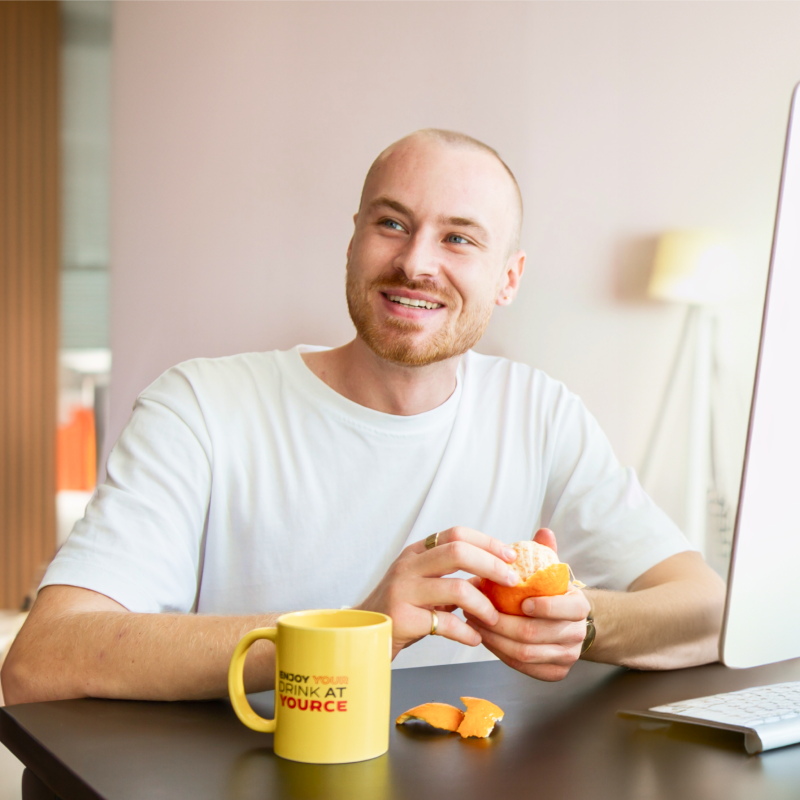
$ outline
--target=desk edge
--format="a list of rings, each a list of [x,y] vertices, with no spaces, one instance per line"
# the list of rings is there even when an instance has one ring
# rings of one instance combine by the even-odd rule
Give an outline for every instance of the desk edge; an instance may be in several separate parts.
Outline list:
[[[83,782],[74,772],[55,756],[34,736],[27,731],[11,714],[6,707],[0,707],[0,742],[44,783],[51,791],[64,800],[106,800],[101,795]]]

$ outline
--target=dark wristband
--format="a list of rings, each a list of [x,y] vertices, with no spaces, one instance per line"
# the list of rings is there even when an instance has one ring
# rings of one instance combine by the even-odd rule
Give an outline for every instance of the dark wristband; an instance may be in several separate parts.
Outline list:
[[[596,630],[593,618],[592,616],[587,616],[586,621],[586,634],[581,649],[581,655],[585,654],[594,642],[596,634]]]

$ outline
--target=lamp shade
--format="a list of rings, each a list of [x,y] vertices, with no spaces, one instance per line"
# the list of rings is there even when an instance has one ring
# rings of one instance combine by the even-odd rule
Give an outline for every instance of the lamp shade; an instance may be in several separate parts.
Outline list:
[[[742,292],[742,276],[739,262],[727,236],[722,232],[710,230],[684,230],[665,233],[659,239],[647,294],[649,298],[699,305],[717,304],[731,299]]]

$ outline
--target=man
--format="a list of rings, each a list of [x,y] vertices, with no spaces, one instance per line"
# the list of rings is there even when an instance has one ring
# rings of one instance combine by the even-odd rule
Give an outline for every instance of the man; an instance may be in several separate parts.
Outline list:
[[[632,471],[620,468],[598,426],[575,396],[537,370],[472,353],[496,305],[510,304],[518,290],[526,256],[518,247],[522,205],[516,180],[494,150],[461,134],[427,129],[400,140],[380,155],[367,175],[347,257],[347,302],[358,335],[350,344],[331,350],[311,348],[187,362],[169,371],[143,393],[108,462],[108,477],[46,575],[41,592],[3,668],[3,686],[9,703],[84,696],[172,700],[223,696],[230,653],[246,630],[273,624],[279,612],[300,608],[356,606],[392,616],[395,664],[453,662],[489,651],[520,672],[545,680],[561,680],[580,655],[591,610],[597,638],[585,657],[642,668],[672,668],[714,661],[724,593],[722,583],[638,485]],[[512,585],[518,581],[508,544],[533,535],[560,552],[590,589],[525,602],[525,618],[500,615],[474,585],[481,576]],[[270,688],[275,674],[272,645],[252,649],[244,675],[248,692]]]

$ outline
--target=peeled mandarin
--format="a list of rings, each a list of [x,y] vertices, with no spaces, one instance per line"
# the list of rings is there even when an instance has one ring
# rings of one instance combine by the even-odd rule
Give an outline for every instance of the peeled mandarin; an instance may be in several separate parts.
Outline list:
[[[512,545],[518,556],[511,566],[520,576],[520,582],[512,587],[502,585],[485,578],[480,581],[479,588],[490,600],[497,610],[506,614],[524,616],[521,606],[523,601],[529,597],[551,596],[565,594],[569,587],[570,579],[569,566],[559,562],[556,553],[550,548],[533,541],[520,541]]]
[[[409,710],[400,715],[395,722],[399,725],[409,720],[422,720],[434,727],[453,732],[457,730],[464,717],[464,712],[454,706],[443,703],[432,702],[420,705]]]
[[[503,719],[505,713],[498,706],[485,699],[470,697],[460,697],[467,709],[457,731],[463,738],[472,737],[487,738],[494,728],[495,723]]]

